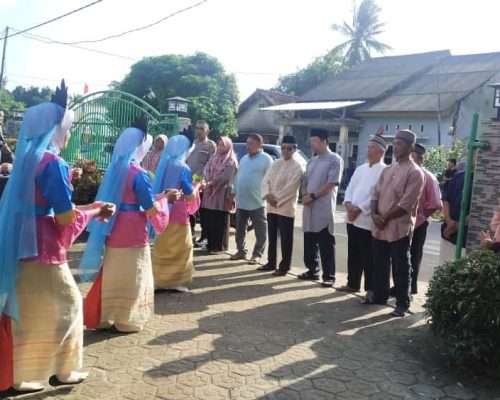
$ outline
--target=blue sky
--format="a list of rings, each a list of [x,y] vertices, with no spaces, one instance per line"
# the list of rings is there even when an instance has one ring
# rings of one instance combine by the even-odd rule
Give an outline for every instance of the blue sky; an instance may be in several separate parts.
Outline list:
[[[209,0],[206,4],[146,31],[129,35],[123,38],[86,46],[123,55],[137,60],[144,56],[167,54],[190,54],[196,51],[203,51],[219,58],[227,70],[236,74],[242,100],[256,88],[271,88],[281,74],[291,73],[327,51],[341,41],[341,37],[330,30],[330,24],[350,18],[352,0]],[[500,42],[495,31],[499,25],[500,2],[492,0],[461,1],[455,0],[379,0],[387,26],[382,39],[394,48],[388,55],[449,49],[456,54],[500,51]],[[6,73],[9,89],[19,85],[53,86],[63,75],[68,81],[72,92],[81,94],[85,82],[94,91],[105,89],[111,80],[121,80],[134,60],[109,57],[53,44],[44,44],[16,36],[8,41]],[[31,32],[65,41],[97,38],[148,23],[199,0],[105,0],[91,8]],[[53,17],[90,2],[90,0],[0,0],[0,30],[7,25],[20,29]]]

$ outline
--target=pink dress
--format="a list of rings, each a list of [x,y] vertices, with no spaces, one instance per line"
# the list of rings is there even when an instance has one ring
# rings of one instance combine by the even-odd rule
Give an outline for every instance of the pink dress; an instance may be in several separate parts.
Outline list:
[[[83,342],[83,319],[81,294],[67,263],[67,251],[91,219],[89,211],[75,209],[71,201],[72,188],[70,182],[70,168],[59,156],[47,151],[36,169],[35,198],[38,256],[21,261],[19,265],[16,291],[19,308],[19,319],[15,323],[2,316],[0,338],[0,389],[4,389],[14,383],[25,381],[42,381],[54,374],[76,370],[82,368]],[[55,215],[70,213],[73,209],[73,222],[67,225],[58,225]]]
[[[494,231],[494,235],[493,239],[495,243],[499,243],[500,241],[500,208],[497,208],[497,209],[494,214],[490,224],[490,228],[493,233]]]
[[[53,206],[49,205],[49,201],[43,194],[44,190],[41,186],[42,182],[37,179],[35,189],[35,198],[37,226],[37,236],[38,256],[30,261],[36,260],[42,264],[54,265],[66,263],[68,250],[77,238],[85,229],[91,219],[89,213],[75,208],[75,220],[72,224],[63,226],[57,224],[54,213],[59,210],[54,210]],[[37,169],[37,178],[41,175],[50,162],[66,163],[60,157],[50,152],[46,152]],[[65,199],[63,190],[58,206],[63,208],[66,203],[67,212],[72,207],[71,200],[71,193]],[[71,177],[68,167],[68,175],[66,178],[69,184]],[[71,186],[65,189],[73,190]]]
[[[198,188],[192,186],[192,179],[190,170],[186,167],[183,174],[177,185],[172,186],[182,190],[185,194],[189,195],[188,199],[183,199],[175,202],[170,211],[170,223],[164,233],[156,237],[153,256],[153,268],[155,287],[158,289],[174,289],[186,286],[191,283],[194,268],[193,259],[193,248],[191,232],[189,221],[190,215],[194,215],[200,207],[200,198]]]
[[[154,201],[148,175],[142,168],[135,164],[131,164],[122,201],[119,205],[115,223],[106,244],[106,249],[102,268],[98,277],[85,300],[85,326],[90,329],[109,326],[113,324],[120,330],[141,330],[153,312],[154,306],[154,284],[152,270],[148,231],[148,221],[150,221],[156,233],[161,234],[168,225],[169,218],[168,205],[164,197]]]

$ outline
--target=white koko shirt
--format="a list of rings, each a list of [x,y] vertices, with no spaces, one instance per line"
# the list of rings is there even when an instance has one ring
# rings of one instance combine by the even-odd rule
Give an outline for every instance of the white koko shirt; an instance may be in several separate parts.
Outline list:
[[[366,163],[357,168],[354,173],[346,190],[344,198],[344,204],[349,202],[353,205],[361,209],[361,213],[353,223],[353,225],[359,228],[367,230],[371,230],[371,195],[374,187],[378,181],[382,171],[386,168],[386,164],[382,161],[371,166],[367,163]]]

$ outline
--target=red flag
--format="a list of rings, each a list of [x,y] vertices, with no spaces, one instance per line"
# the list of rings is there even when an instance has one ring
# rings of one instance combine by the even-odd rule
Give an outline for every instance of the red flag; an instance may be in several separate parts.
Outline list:
[[[87,83],[84,84],[84,89],[83,91],[84,95],[88,93],[89,91],[89,87]]]

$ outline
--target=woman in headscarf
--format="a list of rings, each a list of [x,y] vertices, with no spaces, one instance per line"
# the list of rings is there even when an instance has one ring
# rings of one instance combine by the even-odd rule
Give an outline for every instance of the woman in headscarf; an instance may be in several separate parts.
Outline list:
[[[67,263],[67,250],[93,217],[97,217],[104,221],[115,213],[113,204],[97,202],[89,206],[75,207],[71,201],[72,190],[69,167],[59,154],[69,141],[69,130],[73,121],[73,112],[66,110],[67,92],[63,81],[52,100],[30,108],[26,111],[20,131],[13,172],[0,203],[0,391],[13,386],[17,391],[28,392],[42,390],[43,386],[40,382],[48,380],[53,385],[80,383],[88,375],[77,371],[82,367],[83,325],[82,297]]]
[[[170,210],[170,221],[166,230],[156,238],[153,253],[153,269],[156,289],[171,289],[181,291],[188,291],[187,286],[192,282],[193,266],[193,246],[189,220],[189,216],[195,214],[199,207],[200,201],[197,185],[193,185],[191,171],[185,161],[192,143],[186,136],[181,134],[170,138],[163,153],[157,170],[153,188],[156,194],[175,188],[181,192],[181,198],[174,202]]]
[[[151,150],[147,153],[142,162],[142,167],[146,170],[154,174],[155,173],[162,153],[168,141],[168,137],[164,134],[160,134],[155,138],[153,146]]]
[[[154,311],[154,288],[148,232],[148,219],[151,223],[157,234],[162,234],[168,223],[168,204],[163,194],[153,196],[151,183],[148,173],[140,167],[140,163],[151,146],[152,136],[145,135],[146,125],[139,122],[133,127],[125,129],[117,140],[111,162],[98,192],[97,199],[112,201],[118,205],[118,214],[105,225],[89,225],[90,234],[86,249],[81,261],[81,268],[91,273],[95,272],[101,267],[99,274],[85,300],[84,313],[84,323],[87,329],[106,328],[114,327],[120,332],[129,333],[141,331]],[[167,194],[175,201],[176,191]]]
[[[238,163],[233,148],[233,143],[229,137],[223,136],[218,139],[216,152],[211,158],[205,167],[204,174],[206,185],[201,207],[206,209],[207,242],[207,250],[211,253],[215,253],[227,250],[228,242],[229,220],[229,212],[232,208],[231,201],[231,186],[237,170]]]

